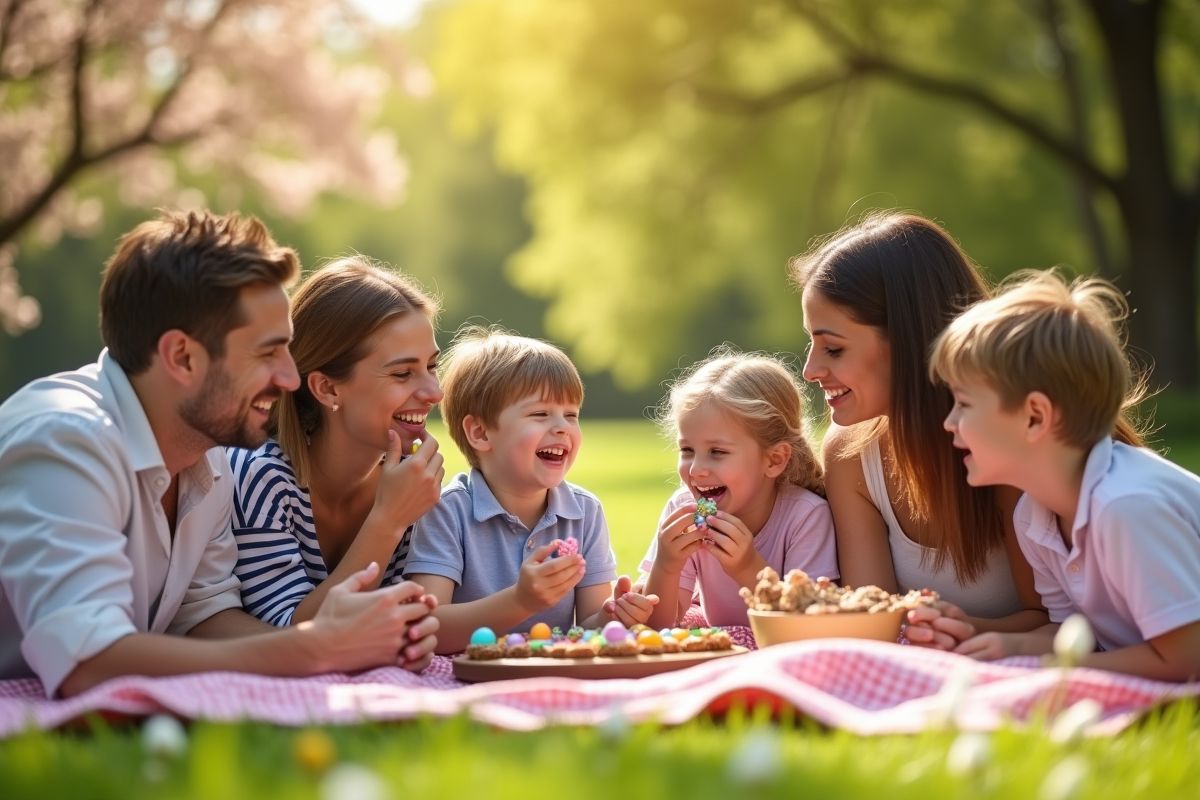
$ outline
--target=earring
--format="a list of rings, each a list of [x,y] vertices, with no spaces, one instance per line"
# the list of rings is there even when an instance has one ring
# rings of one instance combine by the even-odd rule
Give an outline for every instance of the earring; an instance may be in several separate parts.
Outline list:
[[[336,412],[337,411],[339,410],[339,406],[337,403],[333,403],[332,410]]]

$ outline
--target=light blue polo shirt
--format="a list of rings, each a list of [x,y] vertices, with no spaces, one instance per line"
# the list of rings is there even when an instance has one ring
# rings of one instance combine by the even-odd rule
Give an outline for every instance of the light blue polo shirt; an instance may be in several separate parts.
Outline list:
[[[586,563],[586,573],[576,588],[611,582],[617,578],[616,559],[612,550],[601,502],[591,493],[566,481],[549,491],[547,510],[531,532],[516,516],[504,511],[480,471],[458,474],[443,489],[438,504],[418,520],[415,527],[404,575],[427,574],[449,578],[456,583],[452,603],[470,602],[484,598],[516,584],[521,565],[537,548],[559,539],[575,538]],[[538,621],[565,630],[575,623],[575,595],[569,592],[560,602],[511,628],[513,632],[526,631]]]

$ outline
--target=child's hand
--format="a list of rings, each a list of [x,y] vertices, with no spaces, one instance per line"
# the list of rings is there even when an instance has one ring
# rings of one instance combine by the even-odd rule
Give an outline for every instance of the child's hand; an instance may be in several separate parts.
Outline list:
[[[721,510],[707,518],[709,543],[704,544],[705,549],[717,559],[725,573],[735,580],[742,586],[753,587],[757,579],[757,573],[768,565],[754,547],[754,536],[740,519]]]
[[[603,610],[610,618],[619,621],[627,627],[631,627],[636,624],[646,624],[655,606],[659,601],[658,595],[652,595],[644,596],[640,591],[634,591],[629,577],[624,575],[619,577],[614,587],[612,598],[603,604]]]
[[[913,645],[948,651],[954,650],[962,643],[976,636],[977,632],[973,624],[969,622],[965,613],[957,606],[951,603],[943,601],[936,607],[921,607],[908,611],[906,618],[905,637]]]
[[[560,539],[539,548],[522,564],[516,586],[517,602],[532,615],[555,605],[577,585],[586,572],[586,565],[582,555],[574,554],[556,558],[550,556],[557,551]]]
[[[1019,654],[1017,645],[1018,641],[1013,634],[1005,634],[993,632],[986,632],[975,636],[959,644],[953,651],[959,654],[966,655],[977,660],[987,661],[996,660]]]
[[[701,528],[685,533],[685,529],[692,525],[697,505],[689,503],[671,514],[661,525],[657,533],[657,552],[655,560],[656,566],[666,574],[677,575],[681,572],[684,564],[691,555],[700,550],[702,540],[709,535],[708,530]]]

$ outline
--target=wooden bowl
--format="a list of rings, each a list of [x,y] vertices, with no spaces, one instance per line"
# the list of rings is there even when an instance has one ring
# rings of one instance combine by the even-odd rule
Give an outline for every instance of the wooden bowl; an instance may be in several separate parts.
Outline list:
[[[873,613],[861,612],[841,612],[830,614],[813,615],[791,612],[748,610],[750,626],[759,648],[787,642],[826,638],[851,638],[894,642],[898,639],[904,615],[904,609],[894,611]]]

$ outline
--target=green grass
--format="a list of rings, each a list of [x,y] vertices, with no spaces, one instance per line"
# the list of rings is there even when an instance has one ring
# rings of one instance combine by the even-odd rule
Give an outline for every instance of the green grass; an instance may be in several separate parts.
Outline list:
[[[650,724],[630,728],[562,729],[526,734],[503,732],[462,719],[324,729],[341,761],[364,765],[378,774],[394,798],[524,797],[548,791],[570,797],[723,798],[743,795],[932,798],[981,797],[1038,797],[1049,772],[1067,757],[1081,758],[1087,772],[1076,798],[1195,797],[1200,781],[1200,713],[1189,703],[1174,706],[1116,737],[1061,747],[1048,741],[1040,728],[1001,731],[990,738],[991,757],[976,774],[951,775],[945,760],[955,734],[945,732],[864,739],[787,720],[775,725],[735,712],[719,723],[705,717],[670,730]],[[85,730],[24,734],[0,743],[0,796],[6,798],[107,797],[232,798],[286,797],[296,800],[321,796],[321,778],[302,769],[292,754],[297,731],[253,723],[191,725],[187,752],[175,761],[157,762],[144,755],[136,726],[111,727],[100,722]],[[661,507],[675,486],[673,453],[647,421],[585,422],[585,444],[569,479],[596,493],[604,503],[620,568],[633,573],[652,535]],[[1163,402],[1156,422],[1165,425],[1157,438],[1173,460],[1194,471],[1200,470],[1200,402]],[[753,785],[737,781],[730,769],[742,752],[778,748],[777,773]],[[444,446],[448,475],[466,468],[443,430],[432,430]]]

